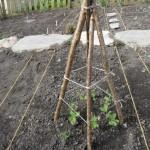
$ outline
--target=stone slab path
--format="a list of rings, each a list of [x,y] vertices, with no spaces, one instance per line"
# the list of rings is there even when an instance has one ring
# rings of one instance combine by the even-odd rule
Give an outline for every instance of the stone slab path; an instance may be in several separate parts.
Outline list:
[[[53,46],[65,44],[64,43],[71,39],[72,35],[68,35],[54,34],[50,34],[48,35],[35,35],[27,36],[19,40],[12,48],[13,52],[22,53],[20,52],[27,51],[35,51],[40,52],[40,51],[49,49],[53,47]]]
[[[116,33],[114,37],[115,37],[115,41],[116,39],[117,41],[125,44],[133,48],[136,47],[150,47],[150,30],[126,30],[128,31],[123,31]]]
[[[108,31],[103,31],[103,33],[105,44],[106,46],[110,46],[113,45],[114,41],[112,37],[110,36],[110,32]],[[87,40],[86,31],[83,31],[81,35],[81,40],[82,44],[86,44],[87,42]],[[98,32],[94,31],[94,45],[98,45],[96,46],[100,45],[98,38],[97,33]]]

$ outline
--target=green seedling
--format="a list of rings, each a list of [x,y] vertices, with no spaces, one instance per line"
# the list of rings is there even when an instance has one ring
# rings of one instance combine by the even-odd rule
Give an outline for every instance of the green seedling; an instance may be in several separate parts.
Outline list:
[[[66,131],[64,131],[60,133],[59,136],[63,141],[65,141],[70,137],[70,133]]]
[[[86,96],[81,94],[80,92],[77,92],[77,95],[81,101],[86,101]]]
[[[105,96],[104,99],[104,101],[101,107],[100,106],[100,110],[104,113],[105,113],[106,117],[107,120],[109,125],[111,126],[115,126],[114,127],[118,125],[119,123],[119,119],[118,121],[117,117],[116,113],[115,113],[111,111],[109,111],[110,107],[112,103],[112,96]]]
[[[118,121],[117,117],[116,113],[115,113],[111,111],[109,111],[106,115],[107,121],[108,119],[108,123],[110,126],[114,126],[114,127],[118,125],[119,123],[119,119]]]
[[[98,117],[94,115],[93,115],[91,119],[91,125],[92,129],[95,129],[99,127],[98,121]]]
[[[96,91],[94,89],[92,92],[91,90],[91,95],[94,102],[96,101]]]
[[[78,95],[80,100],[82,101],[86,101],[87,100],[86,96],[81,94],[78,92],[77,91],[77,95]],[[96,91],[92,90],[94,91],[91,91],[91,96],[94,102],[96,101]]]
[[[73,103],[70,105],[72,109],[69,109],[69,118],[68,118],[70,123],[73,125],[75,125],[77,122],[78,116],[79,118],[80,113],[75,110],[77,110],[77,106]]]
[[[86,96],[84,95],[80,95],[79,97],[81,101],[86,101]]]
[[[111,104],[112,100],[112,97],[110,96],[105,96],[104,99],[104,101],[101,107],[100,108],[101,111],[105,113],[107,113]]]

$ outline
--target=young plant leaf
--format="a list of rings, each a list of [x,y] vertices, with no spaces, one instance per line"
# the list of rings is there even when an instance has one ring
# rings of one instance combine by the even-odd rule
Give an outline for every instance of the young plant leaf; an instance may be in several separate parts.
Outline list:
[[[102,112],[107,113],[108,109],[108,105],[106,104],[102,104],[104,105],[100,107],[100,109]]]
[[[94,89],[91,93],[92,98],[95,103],[96,100],[96,91]]]
[[[111,126],[117,126],[119,123],[119,119],[118,121],[117,117],[116,113],[115,113],[111,111],[109,111],[106,115],[107,121],[108,119],[108,124]]]
[[[92,129],[95,129],[99,127],[98,120],[98,119],[94,114],[91,120],[91,125]]]
[[[73,125],[75,125],[77,121],[77,117],[78,118],[80,114],[81,113],[77,112],[70,110],[69,114],[69,118],[68,118],[70,123]]]

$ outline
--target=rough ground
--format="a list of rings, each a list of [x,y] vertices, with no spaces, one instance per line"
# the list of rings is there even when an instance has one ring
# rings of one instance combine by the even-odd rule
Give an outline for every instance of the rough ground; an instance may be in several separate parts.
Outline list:
[[[53,120],[53,112],[54,112],[59,91],[63,76],[68,49],[69,45],[68,44],[56,51],[55,55],[48,69],[48,71],[36,95],[27,115],[24,120],[22,125],[11,147],[12,150],[23,150],[27,149],[32,150],[82,150],[86,149],[86,124],[79,119],[77,125],[73,126],[68,122],[68,110],[66,106],[63,107],[61,116],[59,120],[58,125],[54,125]],[[27,68],[6,100],[0,109],[0,149],[2,150],[6,149],[10,141],[29,102],[44,70],[49,58],[49,51],[45,51],[38,53],[28,52],[17,54],[8,49],[0,53],[0,100],[2,100],[11,85],[29,57],[33,54],[33,57]],[[123,105],[123,109],[127,124],[127,128],[121,127],[120,126],[113,128],[108,126],[105,119],[102,118],[99,128],[94,131],[93,145],[95,150],[145,150],[144,142],[131,104],[131,100],[122,75],[117,57],[112,48],[107,48],[109,55],[109,60],[111,65],[111,69],[115,74],[114,79],[117,90],[119,94],[120,98],[124,100]],[[10,18],[4,21],[0,21],[0,33],[2,37],[16,34],[20,37],[33,34],[41,34],[46,33],[47,28],[49,25],[49,32],[64,32],[66,22],[72,22],[77,14],[78,10],[75,9],[69,10],[60,9],[60,10],[41,13],[37,13],[29,14],[29,18],[37,20],[29,24],[25,24],[24,20],[27,16],[19,16]],[[145,130],[146,136],[150,146],[150,120],[149,116],[150,112],[150,93],[150,75],[145,71],[143,66],[137,58],[136,54],[132,49],[125,46],[120,46],[119,50],[131,88],[140,117]],[[123,17],[130,30],[131,29],[149,29],[150,7],[146,6],[126,7],[123,10]],[[85,48],[80,44],[77,49],[74,70],[85,65]],[[105,94],[96,88],[97,95],[93,110],[96,115],[100,115],[99,108]],[[71,77],[75,80],[82,83],[85,79],[85,71],[83,70],[75,74]],[[94,66],[100,67],[99,47],[94,47]],[[150,51],[146,49],[140,52],[150,69],[150,60],[149,62]],[[57,19],[60,24],[63,20],[64,13],[68,14],[73,13],[57,30],[55,24]],[[70,92],[66,95],[66,99],[69,101],[69,96],[78,102],[78,100],[76,92]],[[70,135],[68,139],[64,141],[60,136],[60,134],[65,131],[70,132]],[[80,110],[82,116],[85,117],[85,104],[80,102],[79,110]],[[98,72],[94,72],[94,78],[98,80],[102,77],[103,74]],[[100,86],[106,90],[108,88],[106,82],[103,82]],[[137,16],[136,21],[132,19]],[[102,23],[105,21],[101,18]],[[70,88],[74,86],[71,84]]]

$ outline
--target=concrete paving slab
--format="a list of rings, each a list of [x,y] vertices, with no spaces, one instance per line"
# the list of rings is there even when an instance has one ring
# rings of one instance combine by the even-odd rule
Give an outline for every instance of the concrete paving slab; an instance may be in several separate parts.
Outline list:
[[[103,31],[103,33],[105,44],[106,46],[110,46],[113,45],[114,41],[112,37],[111,39],[110,32],[108,31]],[[87,41],[86,31],[83,31],[81,35],[81,41],[84,45],[85,43],[86,45]],[[96,46],[100,45],[99,42],[97,34],[97,31],[94,31],[94,45],[98,45]]]
[[[72,36],[73,35],[68,35],[54,34],[50,34],[48,35],[35,35],[27,36],[19,40],[12,48],[13,51],[19,53],[23,52],[24,51],[35,51],[39,52],[43,50],[47,50],[51,48],[56,45],[61,45],[68,41]]]
[[[123,43],[131,47],[136,47],[134,46],[141,47],[150,47],[150,30],[126,30],[128,31],[124,31],[116,33],[114,37],[116,41]]]

